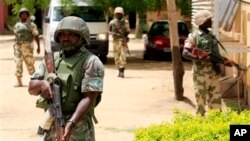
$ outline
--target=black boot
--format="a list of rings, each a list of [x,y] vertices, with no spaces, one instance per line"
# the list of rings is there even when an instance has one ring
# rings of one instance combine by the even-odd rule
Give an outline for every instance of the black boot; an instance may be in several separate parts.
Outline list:
[[[119,76],[117,77],[121,77],[124,78],[124,68],[120,68],[119,71]]]
[[[118,77],[121,77],[121,69],[119,69]]]

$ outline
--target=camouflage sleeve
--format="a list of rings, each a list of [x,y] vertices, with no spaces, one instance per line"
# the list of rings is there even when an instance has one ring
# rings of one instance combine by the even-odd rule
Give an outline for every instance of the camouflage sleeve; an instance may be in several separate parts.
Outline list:
[[[114,30],[111,28],[113,28],[114,20],[111,20],[109,23],[109,31],[110,31]]]
[[[17,33],[19,22],[15,24],[14,29],[14,33],[17,34]]]
[[[37,79],[41,80],[44,79],[45,72],[46,70],[45,62],[43,59],[42,62],[40,64],[38,69],[36,69],[36,71],[32,74],[31,79]]]
[[[130,33],[130,26],[128,20],[125,20],[125,24],[126,32],[129,33]]]
[[[102,93],[103,89],[103,85],[104,71],[104,67],[102,63],[97,56],[92,55],[83,66],[83,71],[85,71],[85,76],[83,80],[82,81],[82,92],[98,92]]]
[[[197,37],[196,33],[191,33],[187,36],[189,37],[185,40],[184,48],[190,49],[195,47],[196,45],[196,35]]]
[[[32,22],[31,25],[32,34],[34,37],[39,35],[39,34],[36,24]]]

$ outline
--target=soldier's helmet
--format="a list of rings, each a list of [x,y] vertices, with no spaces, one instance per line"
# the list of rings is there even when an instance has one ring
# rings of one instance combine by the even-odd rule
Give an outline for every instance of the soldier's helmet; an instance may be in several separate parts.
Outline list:
[[[207,20],[212,18],[213,17],[211,12],[207,10],[199,10],[201,11],[197,11],[197,12],[194,16],[194,21],[197,26],[199,26],[206,22]]]
[[[54,36],[54,40],[58,43],[59,43],[59,39],[58,35],[63,31],[69,31],[77,34],[80,35],[80,39],[78,44],[82,44],[89,45],[90,43],[89,33],[89,29],[85,21],[82,19],[78,17],[72,16],[68,16],[64,18],[63,18],[59,23],[55,32]]]
[[[124,11],[122,7],[116,7],[114,11],[114,14],[119,13],[123,14],[124,16]]]
[[[29,10],[26,8],[24,7],[20,9],[19,12],[19,18],[22,12],[26,12],[28,15],[29,17],[30,15]]]

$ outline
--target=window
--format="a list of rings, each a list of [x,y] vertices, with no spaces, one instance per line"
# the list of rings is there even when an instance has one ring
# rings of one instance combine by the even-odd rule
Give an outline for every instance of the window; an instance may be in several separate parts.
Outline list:
[[[169,34],[169,27],[168,22],[157,22],[153,24],[149,32],[150,35],[164,35],[165,36]]]
[[[53,20],[56,21],[60,21],[63,17],[70,16],[76,16],[81,18],[87,22],[105,22],[105,16],[103,10],[97,7],[87,7],[82,6],[78,7],[71,7],[67,9],[68,8],[62,7],[55,7],[54,9]]]

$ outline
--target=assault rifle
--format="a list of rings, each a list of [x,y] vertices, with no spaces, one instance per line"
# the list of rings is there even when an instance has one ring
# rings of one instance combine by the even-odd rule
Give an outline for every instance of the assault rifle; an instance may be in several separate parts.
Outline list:
[[[195,49],[192,49],[192,55],[197,56],[199,58],[209,57],[207,56],[211,57],[211,59],[212,63],[223,64],[224,64],[224,61],[229,59],[227,59],[227,58],[219,56],[218,55],[211,52],[208,52],[197,48],[193,48]],[[239,70],[246,71],[246,68],[241,67],[240,65],[236,63],[231,61],[233,66],[234,66]]]
[[[54,62],[54,57],[53,52],[46,52],[45,57],[45,61],[48,74],[48,79],[47,79],[50,84],[53,95],[52,103],[48,109],[50,113],[51,113],[55,120],[54,121],[56,129],[56,141],[62,141],[62,138],[64,133],[65,121],[63,117],[62,111],[61,100],[61,94],[60,81],[57,76],[56,73]]]

